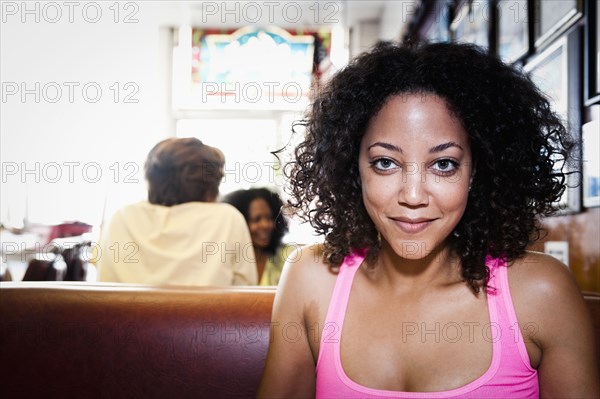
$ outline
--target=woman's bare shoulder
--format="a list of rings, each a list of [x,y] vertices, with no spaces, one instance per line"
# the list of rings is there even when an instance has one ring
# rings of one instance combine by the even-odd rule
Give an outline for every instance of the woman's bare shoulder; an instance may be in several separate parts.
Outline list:
[[[332,275],[331,269],[325,261],[323,255],[323,244],[311,244],[313,245],[298,246],[288,254],[284,267],[283,273],[289,278],[295,279],[298,283],[302,283],[306,278],[309,281],[321,277],[326,279],[328,275]]]
[[[564,329],[564,323],[570,321],[575,325],[586,319],[587,313],[581,292],[572,274],[566,265],[549,255],[537,252],[527,252],[523,257],[516,260],[508,267],[508,277],[512,299],[520,322],[534,322],[538,327],[537,337],[542,345],[544,340],[556,337],[556,332]]]
[[[305,304],[313,302],[319,298],[322,298],[324,292],[330,291],[335,283],[335,279],[336,275],[325,261],[323,255],[323,244],[314,244],[312,245],[298,247],[289,254],[284,265],[278,291],[282,291],[280,296],[290,297]]]
[[[277,290],[273,307],[270,343],[266,366],[259,391],[258,397],[314,397],[315,385],[315,360],[318,353],[318,331],[314,330],[316,324],[326,311],[329,298],[335,284],[335,275],[329,271],[329,266],[323,261],[322,248],[319,244],[297,248],[288,255]],[[294,334],[294,339],[288,339],[292,330]]]
[[[511,294],[518,321],[521,326],[526,341],[530,341],[538,347],[540,352],[538,368],[541,396],[566,397],[598,397],[600,390],[594,346],[595,337],[592,322],[581,292],[572,274],[566,265],[548,255],[529,251],[521,258],[513,262],[508,269],[508,275]],[[524,332],[523,325],[529,326]]]
[[[554,297],[558,294],[580,294],[572,274],[566,265],[550,255],[538,252],[528,251],[524,256],[512,262],[508,270],[508,274],[511,288],[511,292],[520,292],[524,295],[547,298],[548,297]]]

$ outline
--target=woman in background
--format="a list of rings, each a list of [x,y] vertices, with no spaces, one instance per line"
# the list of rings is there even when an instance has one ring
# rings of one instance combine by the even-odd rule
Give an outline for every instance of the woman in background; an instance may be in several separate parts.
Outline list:
[[[148,183],[148,200],[130,205],[116,212],[110,224],[103,235],[99,274],[101,281],[158,285],[190,285],[201,286],[252,285],[258,282],[249,232],[242,216],[230,205],[216,202],[223,173],[224,157],[221,151],[194,138],[171,138],[160,142],[149,152],[145,166],[145,172]]]
[[[247,190],[238,190],[227,195],[223,200],[237,208],[244,216],[248,225],[254,249],[259,279],[259,285],[277,285],[280,277],[282,268],[286,258],[294,248],[282,244],[282,238],[288,230],[287,222],[281,213],[283,204],[278,195],[264,188],[255,188]]]

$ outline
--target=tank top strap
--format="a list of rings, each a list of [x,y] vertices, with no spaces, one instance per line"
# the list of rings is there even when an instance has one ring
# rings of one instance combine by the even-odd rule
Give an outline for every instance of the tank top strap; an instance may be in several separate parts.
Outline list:
[[[493,285],[494,289],[491,295],[495,297],[498,312],[497,321],[500,328],[500,334],[499,338],[502,342],[502,346],[504,350],[503,362],[508,364],[514,368],[525,368],[528,372],[537,373],[530,365],[529,357],[527,351],[520,327],[528,328],[519,324],[511,294],[508,278],[508,265],[506,261],[502,259],[495,259],[489,258],[491,260],[486,263],[490,269],[491,276],[490,281]],[[491,296],[488,292],[488,298]]]
[[[318,370],[321,359],[325,356],[324,353],[329,354],[332,349],[332,344],[339,344],[346,311],[353,280],[356,273],[365,258],[366,250],[355,250],[344,258],[344,260],[340,266],[333,291],[322,332],[320,343],[320,348],[316,366],[316,370]]]
[[[492,301],[495,303],[496,313],[494,321],[497,325],[498,338],[501,339],[513,336],[511,330],[516,322],[516,318],[508,284],[507,269],[507,264],[504,259],[487,257],[486,262],[490,275],[488,283],[487,295],[488,301]]]

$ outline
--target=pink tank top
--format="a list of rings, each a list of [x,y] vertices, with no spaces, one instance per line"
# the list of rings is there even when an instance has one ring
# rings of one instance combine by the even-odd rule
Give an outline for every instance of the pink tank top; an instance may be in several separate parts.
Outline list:
[[[316,367],[316,398],[491,398],[539,398],[538,372],[530,366],[527,351],[521,335],[509,290],[506,264],[501,260],[489,258],[485,261],[491,273],[489,286],[496,289],[488,290],[487,299],[490,322],[491,339],[493,347],[492,361],[487,371],[482,376],[462,387],[445,391],[427,392],[404,392],[372,389],[361,385],[351,380],[344,372],[340,358],[340,340],[349,296],[354,276],[364,258],[362,254],[356,252],[346,257],[339,271],[323,329],[318,359]]]

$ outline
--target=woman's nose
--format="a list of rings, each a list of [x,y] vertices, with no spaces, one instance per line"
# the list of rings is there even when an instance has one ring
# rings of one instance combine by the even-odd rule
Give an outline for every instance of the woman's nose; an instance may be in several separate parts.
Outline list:
[[[429,201],[429,196],[427,190],[426,174],[424,170],[421,169],[417,163],[408,163],[403,168],[398,197],[398,203],[401,204],[413,207],[427,205]]]
[[[267,218],[261,218],[259,222],[259,227],[264,229],[268,229],[272,228],[274,224],[272,220]]]

